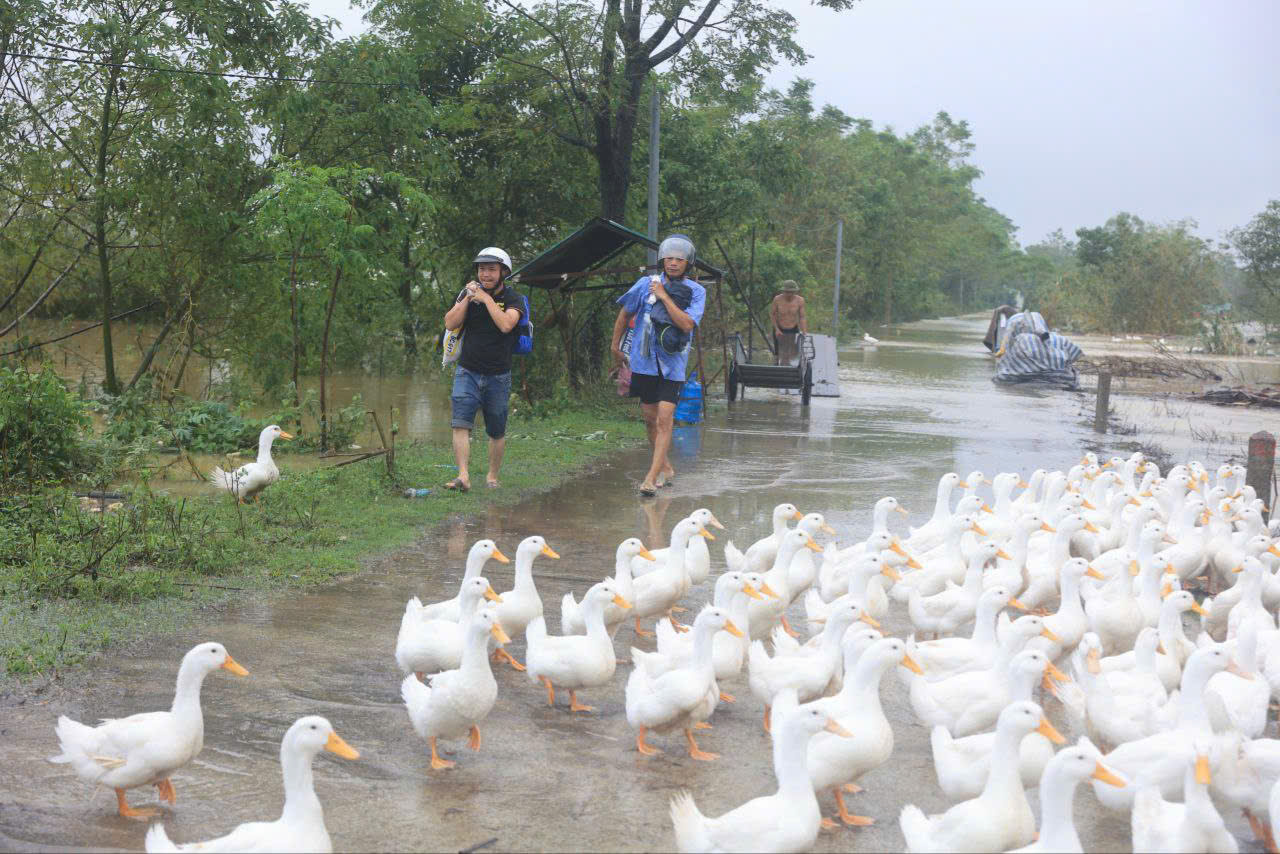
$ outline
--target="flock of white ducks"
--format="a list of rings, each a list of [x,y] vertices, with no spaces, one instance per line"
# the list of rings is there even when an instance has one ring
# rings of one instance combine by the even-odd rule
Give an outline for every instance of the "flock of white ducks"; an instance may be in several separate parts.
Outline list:
[[[669,803],[675,842],[680,851],[805,851],[825,828],[869,826],[874,819],[851,813],[844,797],[859,792],[858,780],[891,759],[896,738],[880,699],[885,675],[895,671],[918,723],[929,728],[937,784],[953,806],[932,816],[907,803],[898,818],[908,851],[1081,851],[1072,811],[1077,788],[1086,781],[1103,807],[1130,814],[1134,851],[1237,851],[1240,843],[1225,818],[1247,817],[1250,833],[1273,851],[1280,814],[1280,740],[1264,738],[1272,699],[1280,696],[1280,637],[1274,612],[1280,603],[1280,550],[1240,466],[1177,465],[1163,475],[1140,455],[1102,462],[1091,453],[1067,471],[941,477],[932,518],[904,536],[891,531],[892,514],[906,512],[892,496],[877,501],[867,537],[844,547],[816,542],[832,531],[822,516],[782,503],[772,513],[772,531],[743,551],[725,543],[725,564],[690,628],[676,621],[682,601],[713,576],[710,529],[723,527],[709,509],[700,509],[674,525],[667,548],[650,550],[635,537],[618,544],[613,576],[561,601],[560,635],[549,634],[533,572],[538,557],[559,558],[542,537],[529,536],[516,547],[513,589],[498,594],[482,574],[487,561],[510,562],[491,539],[473,544],[457,597],[425,605],[415,597],[406,604],[394,650],[410,725],[429,744],[431,769],[449,769],[436,742],[465,738],[479,751],[481,724],[499,699],[492,664],[504,660],[543,687],[552,706],[557,688],[568,692],[570,712],[591,712],[577,694],[617,685],[616,634],[632,620],[636,637],[656,638],[655,650],[630,649],[623,705],[639,754],[658,753],[650,735],[682,734],[691,759],[714,760],[695,740],[721,703],[742,702],[724,688],[743,677],[772,741],[777,790],[712,819],[686,791]],[[170,775],[191,761],[203,746],[200,689],[206,675],[219,668],[245,675],[221,645],[204,642],[183,658],[172,709],[86,726],[61,717],[57,729],[65,761],[84,779],[116,790],[120,815],[143,818],[155,813],[128,806],[125,790],[154,784],[162,800],[175,801]],[[322,717],[305,717],[286,732],[280,753],[287,800],[280,820],[245,824],[223,838],[176,849],[158,823],[146,835],[147,850],[330,850],[330,842],[311,780],[311,759],[322,749],[353,760],[357,755]],[[1053,696],[1077,742],[1069,746],[1040,705],[1044,694]],[[788,617],[788,606],[803,601],[809,637],[801,637]],[[905,639],[881,634],[886,618],[914,627]],[[503,648],[521,634],[526,642],[523,665]],[[823,817],[818,797],[831,794],[835,818]],[[1039,822],[1025,794],[1038,786]]]

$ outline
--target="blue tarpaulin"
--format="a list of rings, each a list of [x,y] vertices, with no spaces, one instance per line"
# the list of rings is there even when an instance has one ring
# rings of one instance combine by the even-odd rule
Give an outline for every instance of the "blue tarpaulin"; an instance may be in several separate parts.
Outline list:
[[[1078,383],[1078,375],[1073,364],[1083,355],[1083,351],[1068,338],[1050,330],[1039,312],[1024,312],[1010,316],[1000,329],[997,371],[993,381],[1010,383],[1041,382],[1074,389]]]

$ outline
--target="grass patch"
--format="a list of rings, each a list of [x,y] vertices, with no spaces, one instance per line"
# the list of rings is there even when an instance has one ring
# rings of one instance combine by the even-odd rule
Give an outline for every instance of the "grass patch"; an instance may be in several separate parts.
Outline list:
[[[643,439],[644,429],[629,406],[511,422],[500,490],[475,489],[464,495],[444,491],[440,485],[454,473],[450,447],[423,443],[398,443],[396,465],[399,484],[430,487],[431,496],[406,500],[379,458],[339,468],[291,472],[286,458],[279,460],[283,477],[254,505],[238,506],[224,493],[180,500],[140,487],[130,490],[120,510],[104,514],[88,513],[66,487],[51,487],[3,496],[0,505],[0,675],[9,680],[53,672],[111,644],[143,633],[171,630],[195,608],[234,596],[321,583],[360,570],[366,560],[412,542],[426,527],[453,515],[476,513],[489,504],[509,504],[552,487],[600,459]],[[471,453],[472,484],[483,484],[487,461],[487,441],[479,429]]]

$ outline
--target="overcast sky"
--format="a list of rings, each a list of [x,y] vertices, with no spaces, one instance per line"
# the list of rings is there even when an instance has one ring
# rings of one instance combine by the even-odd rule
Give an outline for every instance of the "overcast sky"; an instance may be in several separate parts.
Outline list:
[[[781,89],[799,75],[815,80],[815,100],[903,133],[929,121],[939,109],[970,123],[976,148],[973,161],[985,173],[976,186],[990,204],[1014,221],[1022,244],[1034,243],[1057,227],[1071,236],[1077,227],[1097,225],[1122,209],[1156,223],[1192,217],[1204,237],[1216,239],[1261,211],[1269,199],[1280,198],[1280,60],[1273,44],[1280,33],[1279,0],[962,0],[863,0],[850,11],[835,13],[801,2],[782,0],[799,21],[798,41],[813,58],[803,67],[779,67],[770,74],[769,83]],[[361,31],[360,14],[343,0],[309,0],[313,13],[339,18],[347,35]]]

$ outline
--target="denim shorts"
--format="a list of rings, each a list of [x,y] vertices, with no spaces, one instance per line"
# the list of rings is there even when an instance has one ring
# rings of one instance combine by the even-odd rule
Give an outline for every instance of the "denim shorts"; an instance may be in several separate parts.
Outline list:
[[[457,366],[451,394],[452,411],[451,424],[453,428],[473,429],[476,411],[483,410],[486,434],[493,439],[502,438],[505,434],[511,385],[511,372],[494,375],[479,374]]]

